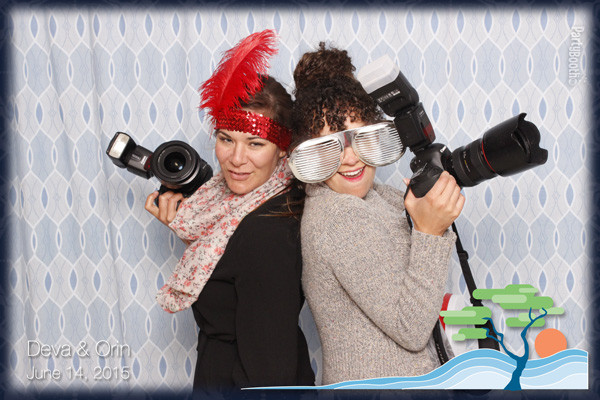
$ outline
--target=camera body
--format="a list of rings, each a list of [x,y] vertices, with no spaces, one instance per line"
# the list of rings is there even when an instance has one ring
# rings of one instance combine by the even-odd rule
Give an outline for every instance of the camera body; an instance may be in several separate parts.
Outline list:
[[[419,95],[387,55],[360,69],[357,77],[365,89],[387,115],[394,117],[394,122],[404,145],[416,155],[410,163],[410,167],[413,173],[409,186],[416,197],[423,197],[431,188],[444,170],[450,173],[461,187],[471,187],[498,175],[507,176],[544,164],[547,160],[548,151],[539,147],[540,133],[534,124],[524,119],[526,114],[522,113],[507,120],[493,127],[484,133],[481,138],[451,152],[445,145],[435,143],[435,134],[430,121],[419,100]]]
[[[122,132],[117,132],[111,140],[107,149],[106,153],[115,165],[121,168],[126,168],[129,172],[148,179],[154,176],[161,182],[160,194],[170,190],[176,192],[182,193],[184,197],[189,197],[203,184],[211,178],[213,174],[212,168],[198,154],[189,144],[176,140],[163,143],[152,152],[145,148],[136,144],[130,136]]]

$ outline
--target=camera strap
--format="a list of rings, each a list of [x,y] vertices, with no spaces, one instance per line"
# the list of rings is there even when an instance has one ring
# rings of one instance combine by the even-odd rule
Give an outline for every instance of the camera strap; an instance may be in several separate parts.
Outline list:
[[[455,243],[459,260],[463,274],[470,296],[470,301],[473,306],[482,307],[483,305],[480,299],[473,298],[473,293],[477,288],[468,261],[469,255],[464,249],[462,245],[458,231],[454,222],[452,224],[452,229],[456,235],[456,241]],[[479,344],[479,348],[487,348],[499,350],[499,345],[497,341],[489,337],[482,339],[478,339]],[[497,339],[496,335],[491,322],[489,320],[482,326],[488,329],[488,333]]]
[[[456,235],[455,245],[461,268],[470,296],[470,301],[473,306],[483,307],[482,301],[473,297],[473,293],[477,288],[468,261],[469,255],[464,249],[457,229],[455,223],[452,223],[452,229]],[[442,336],[441,325],[438,319],[432,333],[434,339],[435,345],[439,360],[442,365],[449,360],[448,356],[443,343]],[[499,345],[497,341],[489,337],[482,339],[478,339],[479,348],[487,348],[499,350]],[[489,334],[497,337],[489,320],[482,326],[488,329]],[[409,213],[405,211],[408,224],[412,232],[413,226]]]

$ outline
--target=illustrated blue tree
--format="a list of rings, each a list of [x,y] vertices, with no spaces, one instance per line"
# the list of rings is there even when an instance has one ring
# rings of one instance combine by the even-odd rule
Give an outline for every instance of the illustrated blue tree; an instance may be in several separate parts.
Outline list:
[[[504,334],[497,331],[491,318],[483,318],[489,320],[492,325],[492,329],[496,336],[490,335],[489,330],[485,327],[487,337],[491,338],[499,343],[502,347],[506,354],[516,361],[516,368],[513,372],[511,379],[504,389],[507,390],[521,390],[520,378],[529,358],[529,345],[526,336],[528,329],[539,319],[544,317],[548,314],[546,310],[542,308],[543,313],[532,319],[531,313],[532,309],[530,307],[529,312],[529,316],[530,322],[525,326],[520,335],[524,344],[524,353],[521,357],[516,355],[505,347],[504,340]]]
[[[504,341],[504,334],[497,331],[492,320],[491,310],[486,306],[465,307],[461,310],[449,310],[440,312],[444,325],[475,325],[471,328],[462,328],[450,338],[455,341],[463,341],[467,339],[482,339],[489,338],[499,343],[506,354],[516,361],[516,367],[508,384],[504,389],[509,390],[521,390],[520,378],[530,355],[529,346],[526,336],[530,327],[542,327],[545,323],[544,317],[548,315],[559,315],[565,313],[561,307],[554,307],[552,298],[545,296],[534,296],[539,291],[534,287],[527,284],[511,284],[502,289],[476,289],[473,293],[474,298],[480,300],[491,300],[505,310],[529,310],[529,313],[521,313],[518,317],[506,318],[507,327],[523,327],[520,335],[523,341],[525,350],[523,356],[518,356],[506,348]],[[490,322],[495,338],[488,329],[482,326]],[[540,310],[540,314],[535,317],[531,314],[533,310]]]

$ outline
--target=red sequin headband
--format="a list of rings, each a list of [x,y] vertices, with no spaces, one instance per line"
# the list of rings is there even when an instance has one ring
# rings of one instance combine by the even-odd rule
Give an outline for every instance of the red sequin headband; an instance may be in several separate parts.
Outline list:
[[[261,114],[250,112],[235,108],[227,110],[223,110],[218,113],[215,119],[215,129],[223,129],[243,132],[266,139],[275,144],[286,152],[291,142],[292,135],[290,130],[272,119]]]

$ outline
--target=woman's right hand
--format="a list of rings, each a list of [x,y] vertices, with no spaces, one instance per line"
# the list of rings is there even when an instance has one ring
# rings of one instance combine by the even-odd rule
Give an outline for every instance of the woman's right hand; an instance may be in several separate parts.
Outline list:
[[[406,196],[404,204],[413,222],[414,229],[424,233],[441,236],[451,226],[454,221],[460,214],[465,202],[465,198],[460,192],[461,188],[456,182],[455,178],[446,171],[444,171],[433,186],[426,195],[421,198],[416,198],[410,189]],[[408,186],[408,178],[404,181]]]
[[[177,212],[178,203],[184,199],[183,194],[167,191],[159,196],[159,192],[155,191],[148,196],[145,203],[145,209],[164,224],[168,226],[174,219]],[[158,196],[158,208],[154,201]]]

